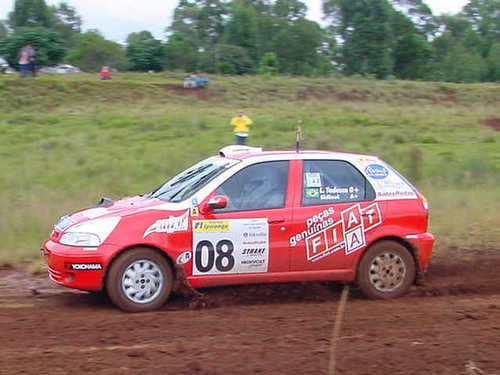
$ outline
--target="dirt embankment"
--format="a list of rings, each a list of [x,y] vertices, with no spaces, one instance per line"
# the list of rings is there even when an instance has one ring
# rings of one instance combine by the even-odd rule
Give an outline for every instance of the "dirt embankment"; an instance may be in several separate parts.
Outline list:
[[[99,295],[75,292],[52,285],[44,278],[34,278],[13,270],[2,270],[0,274],[0,374],[52,374],[75,373],[114,374],[120,372],[131,374],[327,374],[331,332],[342,286],[330,283],[313,283],[228,287],[203,290],[206,308],[193,309],[192,299],[176,295],[162,310],[143,314],[128,314],[118,311]],[[498,347],[500,339],[500,254],[491,253],[470,260],[437,258],[430,268],[425,285],[413,287],[408,296],[392,301],[368,301],[355,289],[351,289],[338,349],[337,369],[339,374],[500,374]]]
[[[481,121],[481,125],[482,124],[489,127],[497,131],[500,131],[500,118],[492,118],[485,120]]]

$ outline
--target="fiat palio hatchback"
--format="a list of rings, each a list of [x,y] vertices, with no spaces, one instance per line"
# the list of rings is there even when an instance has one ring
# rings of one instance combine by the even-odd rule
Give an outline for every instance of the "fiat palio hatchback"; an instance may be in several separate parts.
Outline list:
[[[103,199],[100,204],[63,217],[56,223],[49,239],[44,243],[43,250],[48,266],[49,277],[56,283],[72,288],[92,291],[105,290],[114,304],[124,310],[134,312],[156,309],[167,301],[176,278],[181,276],[193,288],[237,284],[316,281],[356,282],[368,297],[385,299],[401,296],[427,268],[435,238],[428,231],[428,202],[404,177],[376,156],[322,151],[274,151],[242,146],[227,146],[217,155],[201,161],[149,193],[114,201]]]

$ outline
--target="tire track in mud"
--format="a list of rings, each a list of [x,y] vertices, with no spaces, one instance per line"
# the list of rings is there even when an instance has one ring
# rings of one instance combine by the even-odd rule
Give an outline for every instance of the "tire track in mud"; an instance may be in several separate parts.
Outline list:
[[[500,256],[489,255],[489,256],[476,257],[469,259],[457,260],[441,259],[437,259],[430,264],[427,274],[421,286],[412,290],[409,294],[411,296],[423,297],[430,296],[442,296],[468,294],[480,295],[495,294],[500,294]]]
[[[343,284],[332,282],[305,282],[301,283],[268,284],[229,286],[202,289],[200,295],[192,297],[174,293],[169,301],[162,310],[183,310],[213,308],[228,306],[293,303],[312,303],[337,301]],[[500,254],[474,258],[469,260],[461,260],[437,259],[431,263],[426,276],[420,285],[413,286],[405,298],[437,297],[456,296],[466,294],[477,295],[500,294]],[[103,296],[72,290],[52,284],[46,276],[32,277],[24,273],[11,270],[0,270],[0,309],[15,309],[18,305],[11,299],[17,297],[33,297],[32,301],[40,303],[71,304],[76,305],[105,306],[109,307],[109,303]],[[352,288],[351,299],[366,299],[358,289]]]
[[[45,276],[33,278],[14,270],[2,270],[0,277],[0,374],[43,374],[74,373],[113,374],[121,371],[130,374],[236,374],[326,374],[331,333],[342,284],[317,282],[307,283],[233,286],[205,289],[199,304],[178,293],[161,310],[139,314],[122,313],[100,295],[72,291],[51,284]],[[348,299],[339,349],[338,374],[461,374],[471,362],[485,374],[496,374],[500,368],[497,345],[500,340],[500,255],[463,260],[436,258],[429,270],[424,285],[413,287],[407,296],[391,301],[368,300],[355,288]]]

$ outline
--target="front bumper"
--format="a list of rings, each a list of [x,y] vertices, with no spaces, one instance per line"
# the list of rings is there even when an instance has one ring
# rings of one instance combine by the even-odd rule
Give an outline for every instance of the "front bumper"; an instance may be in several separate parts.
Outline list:
[[[56,283],[67,287],[84,290],[92,290],[94,291],[103,289],[103,280],[105,273],[106,260],[104,256],[105,252],[101,249],[94,251],[86,251],[82,248],[62,245],[51,240],[47,240],[44,244],[42,251],[48,267],[48,274],[50,279]]]

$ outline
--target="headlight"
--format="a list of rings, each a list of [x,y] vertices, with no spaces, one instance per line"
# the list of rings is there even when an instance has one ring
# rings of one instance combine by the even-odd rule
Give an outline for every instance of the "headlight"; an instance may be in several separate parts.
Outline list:
[[[95,247],[100,246],[101,242],[99,238],[96,234],[91,233],[75,232],[70,232],[63,234],[60,240],[61,243],[67,245],[76,246]]]
[[[75,246],[96,247],[101,245],[116,227],[120,220],[120,217],[111,217],[109,218],[105,218],[92,220],[70,227],[62,236],[59,242],[66,245]]]

